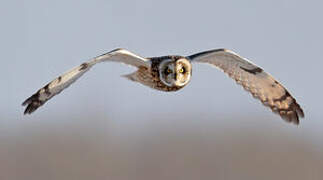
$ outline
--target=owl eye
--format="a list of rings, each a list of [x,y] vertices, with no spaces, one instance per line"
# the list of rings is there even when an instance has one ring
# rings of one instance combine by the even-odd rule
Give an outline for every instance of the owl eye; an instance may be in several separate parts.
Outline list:
[[[165,74],[167,75],[172,73],[172,70],[168,68],[165,69]]]
[[[184,67],[183,67],[178,71],[181,73],[185,73],[186,71]]]

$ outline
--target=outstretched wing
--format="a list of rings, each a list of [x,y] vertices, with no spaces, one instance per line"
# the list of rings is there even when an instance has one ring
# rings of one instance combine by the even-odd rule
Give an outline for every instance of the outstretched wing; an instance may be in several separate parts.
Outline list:
[[[61,75],[49,83],[23,102],[22,106],[27,106],[23,114],[30,114],[33,112],[51,98],[66,88],[74,82],[86,72],[94,65],[100,62],[109,61],[119,62],[123,63],[137,67],[143,66],[150,67],[150,61],[145,58],[143,58],[128,51],[123,49],[115,49],[115,50],[108,52],[80,65]]]
[[[261,68],[235,53],[229,50],[223,49],[216,49],[195,54],[187,57],[193,62],[208,63],[214,65],[222,70],[227,74],[239,84],[243,86],[245,90],[249,91],[254,97],[260,100],[266,106],[270,107],[273,112],[277,113],[284,119],[288,122],[292,122],[299,125],[299,117],[304,117],[303,111],[299,105],[296,101],[286,89],[277,81],[270,75],[265,72]]]

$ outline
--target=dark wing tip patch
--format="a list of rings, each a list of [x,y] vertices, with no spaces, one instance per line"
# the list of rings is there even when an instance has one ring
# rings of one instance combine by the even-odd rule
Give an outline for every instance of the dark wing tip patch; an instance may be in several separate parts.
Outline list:
[[[290,102],[287,108],[279,108],[275,106],[271,106],[272,111],[279,114],[282,118],[288,122],[291,122],[297,125],[299,124],[299,118],[304,118],[304,113],[301,107],[300,106],[287,90],[286,90],[285,94],[281,97],[272,101],[276,102],[278,101],[278,102],[282,103],[290,101]]]
[[[24,112],[24,115],[33,113],[36,110],[42,105],[45,103],[39,99],[39,91],[27,99],[22,103],[22,106],[27,106]]]
[[[33,113],[35,111],[41,106],[51,97],[52,97],[52,92],[50,90],[50,83],[49,83],[43,87],[34,94],[23,102],[22,105],[23,106],[27,106],[24,112],[25,115]],[[39,98],[42,96],[43,98],[45,95],[46,99],[43,99]]]

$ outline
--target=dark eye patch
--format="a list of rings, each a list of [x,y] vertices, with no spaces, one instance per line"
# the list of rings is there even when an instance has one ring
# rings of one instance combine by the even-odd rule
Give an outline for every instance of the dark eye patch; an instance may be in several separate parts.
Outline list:
[[[186,68],[183,66],[182,65],[183,73],[182,71],[183,74],[186,73]]]
[[[169,69],[167,66],[164,70],[164,74],[167,75],[171,73],[168,71]]]

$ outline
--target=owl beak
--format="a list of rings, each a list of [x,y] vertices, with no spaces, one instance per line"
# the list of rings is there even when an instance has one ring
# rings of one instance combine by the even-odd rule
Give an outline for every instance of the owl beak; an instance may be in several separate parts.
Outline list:
[[[174,73],[174,78],[173,78],[176,83],[177,80],[177,73]]]

